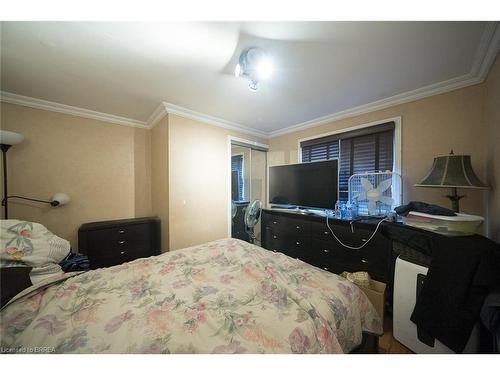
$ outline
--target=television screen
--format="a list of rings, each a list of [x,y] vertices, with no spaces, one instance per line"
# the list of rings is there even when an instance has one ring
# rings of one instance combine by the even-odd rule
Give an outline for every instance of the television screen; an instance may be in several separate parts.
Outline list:
[[[338,159],[325,161],[269,167],[269,196],[271,204],[288,205],[318,208],[333,209],[338,198]]]

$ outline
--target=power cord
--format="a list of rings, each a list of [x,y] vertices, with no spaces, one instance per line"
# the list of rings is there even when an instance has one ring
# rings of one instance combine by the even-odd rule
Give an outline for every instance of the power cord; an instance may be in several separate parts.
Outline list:
[[[343,246],[349,249],[355,250],[359,250],[361,249],[369,243],[376,234],[382,222],[387,221],[389,221],[387,217],[382,218],[378,223],[374,231],[367,241],[364,242],[361,246],[357,247],[350,246],[345,244],[336,236],[334,232],[329,225],[329,216],[327,213],[326,218],[326,224],[329,230],[335,239]],[[351,231],[353,231],[352,222],[351,223]]]

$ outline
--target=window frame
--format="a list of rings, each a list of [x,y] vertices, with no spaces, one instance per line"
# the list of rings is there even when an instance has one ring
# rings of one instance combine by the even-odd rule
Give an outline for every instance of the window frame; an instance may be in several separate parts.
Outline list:
[[[298,162],[302,163],[302,152],[301,143],[303,142],[340,134],[379,125],[390,122],[394,122],[394,132],[393,155],[393,168],[392,172],[396,173],[402,176],[402,145],[401,141],[402,129],[402,116],[389,118],[352,126],[325,133],[318,134],[310,137],[302,138],[297,140],[297,151]],[[400,196],[403,202],[403,188],[401,183],[400,189],[394,188],[394,194]],[[339,170],[340,168],[340,154],[339,156]]]

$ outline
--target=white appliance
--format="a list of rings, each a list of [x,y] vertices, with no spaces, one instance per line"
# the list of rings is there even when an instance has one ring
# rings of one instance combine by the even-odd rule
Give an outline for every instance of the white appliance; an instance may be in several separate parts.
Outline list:
[[[388,171],[384,172],[367,172],[354,174],[349,178],[348,185],[349,202],[357,204],[358,215],[385,215],[401,204],[401,176],[397,173]]]
[[[419,283],[423,283],[428,270],[427,266],[418,263],[410,257],[399,256],[396,260],[394,283],[393,318],[393,332],[394,338],[416,353],[431,354],[439,354],[456,353],[436,339],[425,340],[425,337],[421,337],[427,344],[420,339],[417,334],[417,326],[410,319],[412,313],[416,303],[418,286]],[[473,330],[463,353],[479,353],[479,327],[476,325]]]

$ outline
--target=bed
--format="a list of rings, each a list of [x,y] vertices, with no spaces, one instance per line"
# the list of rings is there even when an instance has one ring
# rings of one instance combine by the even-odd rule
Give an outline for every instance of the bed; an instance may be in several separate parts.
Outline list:
[[[60,275],[47,279],[28,288],[12,299],[0,312],[0,345],[3,352],[106,353],[349,353],[361,344],[363,331],[377,336],[383,333],[381,320],[363,292],[355,285],[340,277],[279,253],[275,253],[237,239],[224,239],[196,246],[93,271]]]

